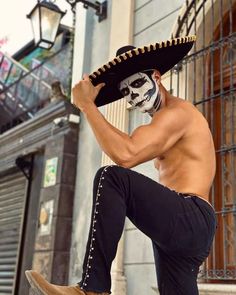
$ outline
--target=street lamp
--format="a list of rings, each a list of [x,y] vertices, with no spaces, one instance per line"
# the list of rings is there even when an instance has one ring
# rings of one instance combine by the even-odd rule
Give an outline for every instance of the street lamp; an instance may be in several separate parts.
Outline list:
[[[37,4],[27,16],[31,21],[36,46],[47,49],[50,49],[53,45],[56,37],[60,22],[61,18],[65,15],[66,12],[61,11],[59,7],[50,1],[45,0],[41,1],[38,0]]]
[[[81,0],[64,0],[67,2],[71,5],[71,8],[74,13],[75,11],[75,7],[78,2],[80,2],[84,4],[84,8],[87,9],[90,7],[96,10],[96,14],[98,17],[98,21],[100,22],[105,19],[107,18],[107,0],[102,2],[95,1],[95,3],[89,2],[91,1]]]
[[[41,47],[46,49],[50,49],[53,45],[55,41],[61,18],[65,15],[66,12],[61,11],[59,7],[53,3],[56,0],[36,0],[38,1],[36,5],[32,10],[27,16],[31,21],[36,46]],[[70,4],[73,12],[75,15],[75,7],[78,2],[84,3],[84,9],[90,7],[96,10],[96,15],[98,15],[98,20],[99,22],[107,18],[107,0],[102,3],[98,2],[92,3],[90,1],[82,0],[64,0]]]

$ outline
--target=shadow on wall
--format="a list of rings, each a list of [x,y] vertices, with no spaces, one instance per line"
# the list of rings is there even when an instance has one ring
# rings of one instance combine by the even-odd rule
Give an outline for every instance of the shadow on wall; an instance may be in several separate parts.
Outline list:
[[[151,287],[151,288],[154,292],[154,293],[159,295],[159,292],[157,287]]]

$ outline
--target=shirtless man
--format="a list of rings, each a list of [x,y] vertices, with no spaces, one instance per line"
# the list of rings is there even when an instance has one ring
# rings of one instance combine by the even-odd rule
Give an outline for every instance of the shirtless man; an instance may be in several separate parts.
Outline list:
[[[114,165],[100,168],[96,175],[94,182],[94,198],[90,231],[84,263],[82,279],[78,286],[70,287],[56,286],[48,283],[37,273],[33,271],[26,271],[27,277],[33,287],[37,290],[39,295],[82,295],[109,294],[111,286],[110,270],[112,261],[115,256],[118,242],[121,236],[126,216],[143,232],[152,240],[159,290],[161,295],[198,295],[197,278],[199,267],[208,255],[214,235],[216,223],[214,210],[209,202],[209,192],[215,173],[215,152],[212,137],[207,122],[200,112],[190,103],[172,95],[165,89],[161,82],[161,72],[158,68],[135,72],[120,80],[117,86],[122,96],[134,107],[143,112],[149,113],[152,118],[150,123],[139,127],[130,135],[122,132],[113,126],[105,119],[96,106],[96,100],[106,83],[102,82],[94,86],[87,74],[73,89],[73,102],[85,115],[101,148],[118,166]],[[159,183],[152,180],[130,169],[138,164],[155,159],[155,166],[159,171]]]

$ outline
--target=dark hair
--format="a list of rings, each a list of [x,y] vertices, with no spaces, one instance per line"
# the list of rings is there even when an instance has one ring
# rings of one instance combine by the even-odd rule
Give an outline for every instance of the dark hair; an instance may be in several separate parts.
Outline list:
[[[145,70],[147,71],[143,71],[142,73],[147,74],[150,79],[152,79],[152,77],[154,70]]]

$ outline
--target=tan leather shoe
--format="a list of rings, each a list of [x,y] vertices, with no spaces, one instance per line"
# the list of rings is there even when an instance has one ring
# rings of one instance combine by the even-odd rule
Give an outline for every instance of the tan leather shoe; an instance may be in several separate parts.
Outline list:
[[[27,270],[26,272],[25,270],[25,274],[32,288],[33,288],[37,295],[86,295],[86,293],[85,292],[81,290],[79,286],[60,286],[48,283],[40,274],[35,271],[31,270]]]
[[[76,286],[62,286],[51,284],[46,281],[43,276],[42,276],[37,272],[32,270],[28,270],[24,272],[26,273],[25,274],[32,288],[33,288],[37,295],[109,295],[109,293],[102,293],[88,292],[82,291],[80,287],[78,285]]]

